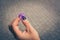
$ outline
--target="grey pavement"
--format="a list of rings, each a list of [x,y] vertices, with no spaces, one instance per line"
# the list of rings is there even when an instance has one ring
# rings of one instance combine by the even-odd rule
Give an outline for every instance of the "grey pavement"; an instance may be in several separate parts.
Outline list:
[[[24,12],[27,18],[30,22],[31,24],[37,31],[38,32],[41,39],[42,40],[60,40],[60,0],[0,0],[0,40],[19,40],[17,39],[16,39],[12,33],[10,31],[8,26],[13,19],[17,17],[20,12]],[[23,24],[21,23],[19,23],[19,28],[23,31],[25,28]]]

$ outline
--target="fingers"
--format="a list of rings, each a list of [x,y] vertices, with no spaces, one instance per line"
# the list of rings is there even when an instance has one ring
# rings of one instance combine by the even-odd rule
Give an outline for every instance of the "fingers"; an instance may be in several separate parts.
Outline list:
[[[18,17],[14,19],[11,24],[14,31],[19,38],[23,36],[23,32],[19,29],[18,25],[20,21],[20,18]]]
[[[18,17],[14,19],[11,24],[14,26],[18,26],[19,21],[20,21],[19,17]]]

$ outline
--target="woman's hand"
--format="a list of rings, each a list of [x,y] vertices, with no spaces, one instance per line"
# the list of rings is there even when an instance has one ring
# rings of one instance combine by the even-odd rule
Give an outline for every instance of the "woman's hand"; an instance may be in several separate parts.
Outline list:
[[[26,18],[24,15],[20,14],[19,15],[19,16],[13,20],[11,24],[14,31],[18,37],[19,39],[24,40],[40,40],[38,32],[34,29],[30,23]],[[21,31],[18,27],[18,25],[21,20],[22,22],[25,26],[26,28],[24,32]]]

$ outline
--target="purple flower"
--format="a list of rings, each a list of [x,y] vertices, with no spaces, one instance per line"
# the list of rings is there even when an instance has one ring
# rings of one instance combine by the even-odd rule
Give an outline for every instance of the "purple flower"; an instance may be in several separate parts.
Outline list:
[[[24,14],[25,13],[21,13],[17,16],[23,20],[27,19],[26,18]]]

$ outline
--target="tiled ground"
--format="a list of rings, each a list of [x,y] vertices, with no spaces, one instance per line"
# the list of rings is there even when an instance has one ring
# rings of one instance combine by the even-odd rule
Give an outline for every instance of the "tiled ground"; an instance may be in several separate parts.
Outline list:
[[[37,30],[40,36],[41,40],[60,40],[60,17],[59,19],[60,15],[60,1],[58,0],[35,0],[37,1],[33,0],[23,0],[25,1],[19,0],[0,0],[0,40],[16,40],[13,35],[9,30],[8,26],[9,24],[13,19],[17,17],[17,16],[20,12],[24,12],[27,17],[27,18],[35,29]],[[20,23],[19,28],[23,30],[25,28],[22,23]]]

